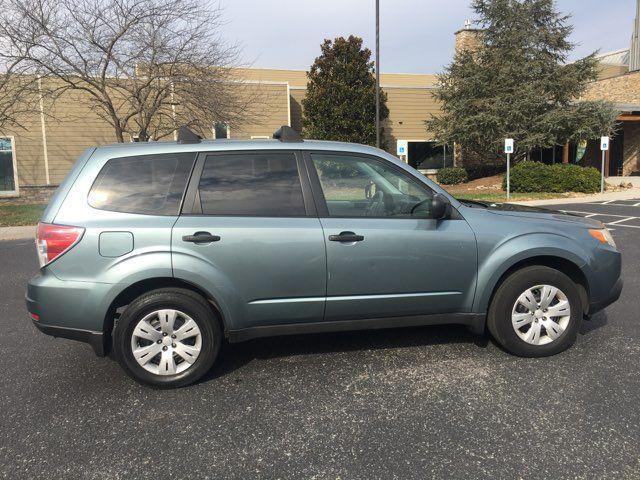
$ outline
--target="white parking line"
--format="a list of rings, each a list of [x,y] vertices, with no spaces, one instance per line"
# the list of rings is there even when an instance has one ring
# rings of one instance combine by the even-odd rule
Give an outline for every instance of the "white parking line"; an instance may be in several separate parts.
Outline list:
[[[596,213],[580,211],[561,210],[562,212],[569,213],[584,215],[586,219],[599,216],[619,218],[611,222],[603,222],[604,225],[615,225],[618,227],[640,229],[640,226],[632,225],[627,225],[623,222],[640,219],[640,217],[610,214]]]
[[[624,222],[638,218],[639,217],[629,217],[619,220],[612,222],[607,223],[610,225],[617,225],[623,222]],[[625,225],[620,225],[623,226]]]
[[[616,206],[632,207],[636,207],[640,206],[640,202],[639,202],[635,204],[611,204],[612,200],[607,202],[592,202],[584,203],[584,205],[601,205],[599,206],[606,205]]]
[[[613,214],[597,213],[580,211],[562,210],[561,209],[562,212],[579,214],[587,216],[604,216],[622,218],[639,218],[637,217],[630,217],[627,215],[619,215]]]

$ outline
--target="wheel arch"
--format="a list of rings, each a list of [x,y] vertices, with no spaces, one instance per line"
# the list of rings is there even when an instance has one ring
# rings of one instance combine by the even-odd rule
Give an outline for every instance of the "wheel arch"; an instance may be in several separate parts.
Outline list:
[[[515,272],[527,267],[534,266],[545,266],[560,271],[569,277],[578,287],[584,312],[588,311],[590,289],[588,279],[584,272],[577,263],[567,258],[555,255],[533,255],[519,260],[511,265],[502,272],[492,286],[488,295],[483,299],[479,299],[483,307],[487,310],[493,299],[496,292],[502,283],[511,275]]]
[[[106,339],[105,343],[107,350],[111,350],[111,338],[117,315],[117,311],[130,303],[136,298],[149,291],[161,288],[180,288],[189,290],[201,296],[206,300],[213,312],[219,320],[222,328],[226,336],[227,328],[227,322],[223,310],[218,302],[210,293],[198,286],[185,280],[173,277],[156,277],[140,280],[130,285],[117,294],[110,304],[106,312],[104,322],[104,332]]]

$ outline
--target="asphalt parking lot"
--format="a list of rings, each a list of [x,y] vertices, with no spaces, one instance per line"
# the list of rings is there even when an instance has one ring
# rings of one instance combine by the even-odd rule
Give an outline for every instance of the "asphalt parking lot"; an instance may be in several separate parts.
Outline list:
[[[623,255],[625,288],[621,300],[583,325],[575,348],[553,358],[519,359],[506,354],[487,338],[476,337],[461,327],[439,327],[257,340],[224,348],[219,363],[202,383],[181,390],[159,391],[139,386],[123,374],[114,360],[95,357],[87,345],[43,336],[29,323],[23,301],[26,280],[38,270],[32,241],[0,242],[0,351],[2,355],[0,442],[0,474],[5,478],[318,478],[581,478],[640,478],[640,340],[637,302],[640,283],[640,204],[639,200],[601,204],[562,205],[556,208],[592,216],[608,224]]]

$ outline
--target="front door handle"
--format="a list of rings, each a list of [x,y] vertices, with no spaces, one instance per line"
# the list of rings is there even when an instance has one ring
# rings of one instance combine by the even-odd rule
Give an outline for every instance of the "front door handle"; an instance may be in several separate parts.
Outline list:
[[[204,244],[221,241],[221,237],[217,235],[213,235],[208,232],[197,232],[192,235],[186,235],[182,237],[182,241],[198,244]]]
[[[350,243],[364,241],[364,236],[355,234],[356,233],[346,231],[341,233],[338,235],[330,235],[328,240],[332,241],[344,243]]]

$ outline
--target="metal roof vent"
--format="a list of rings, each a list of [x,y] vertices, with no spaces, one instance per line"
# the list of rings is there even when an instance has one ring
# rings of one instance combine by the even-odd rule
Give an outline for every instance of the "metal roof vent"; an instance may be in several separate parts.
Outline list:
[[[183,126],[178,129],[177,142],[179,144],[195,144],[201,142],[201,137],[193,132],[187,126]]]
[[[285,143],[296,143],[303,142],[303,138],[299,133],[289,126],[282,126],[273,134],[273,138]]]

